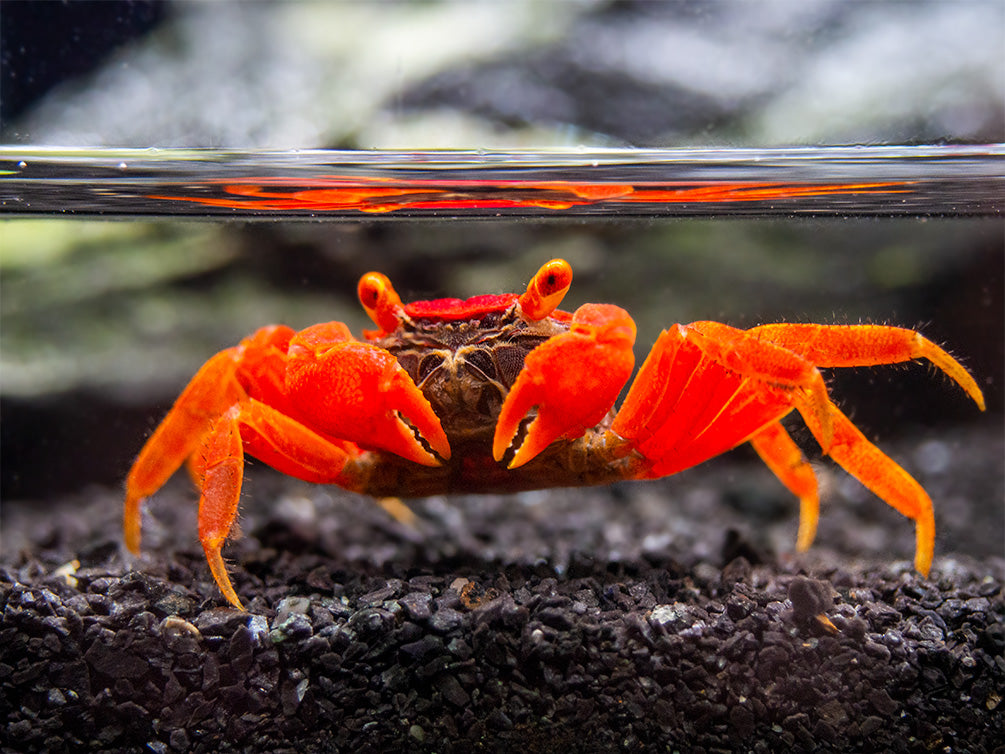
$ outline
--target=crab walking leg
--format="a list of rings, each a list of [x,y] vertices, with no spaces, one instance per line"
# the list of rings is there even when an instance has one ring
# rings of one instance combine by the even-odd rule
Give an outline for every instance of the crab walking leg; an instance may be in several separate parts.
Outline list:
[[[983,410],[983,396],[970,374],[944,351],[911,330],[881,326],[767,325],[744,332],[715,322],[701,322],[664,331],[646,360],[611,428],[631,443],[650,465],[648,476],[673,474],[749,439],[768,464],[802,501],[799,548],[811,540],[817,515],[815,502],[800,491],[813,471],[786,471],[786,459],[795,458],[794,451],[771,426],[793,407],[798,409],[825,453],[895,509],[916,522],[916,570],[927,576],[934,552],[934,516],[930,497],[910,475],[870,442],[830,400],[815,365],[837,366],[866,365],[928,358],[958,382]]]
[[[871,366],[925,358],[954,380],[983,411],[986,407],[983,394],[970,373],[946,351],[914,330],[884,325],[863,325],[837,326],[781,323],[753,328],[750,333],[795,351],[818,365],[826,367]],[[828,454],[873,492],[904,515],[916,521],[916,545],[915,568],[924,575],[929,573],[934,551],[934,515],[930,498],[921,486],[905,471],[866,439],[858,429],[832,403],[830,411],[834,428],[834,440]],[[809,418],[808,423],[814,434],[819,429]]]
[[[819,515],[819,496],[817,480],[814,471],[800,449],[778,421],[769,425],[751,437],[749,442],[764,462],[775,475],[800,500],[800,514],[796,548],[800,551],[806,551],[811,545],[815,537]]]
[[[124,517],[124,537],[128,549],[135,553],[139,553],[141,538],[141,505],[144,499],[155,493],[194,452],[210,428],[212,421],[226,411],[228,407],[247,398],[246,393],[237,381],[234,367],[236,347],[217,353],[197,372],[164,419],[142,448],[127,477]]]
[[[870,366],[897,363],[923,358],[928,360],[955,381],[983,411],[985,407],[983,395],[975,380],[961,364],[943,349],[914,330],[884,325],[830,325],[781,323],[756,327],[748,331],[752,336],[760,337],[797,353],[820,367]]]
[[[818,365],[827,367],[866,366],[901,362],[925,358],[955,381],[978,406],[981,411],[985,410],[984,397],[975,380],[961,364],[943,349],[914,330],[882,325],[837,326],[781,323],[753,328],[750,333],[795,351]],[[916,543],[915,568],[926,577],[930,569],[934,551],[934,514],[931,499],[920,485],[904,470],[865,438],[849,419],[832,403],[830,409],[834,440],[827,453],[868,488],[904,515],[916,521]],[[820,428],[807,416],[807,423],[815,435]]]
[[[263,403],[252,399],[233,406],[219,419],[205,439],[201,449],[204,474],[198,514],[199,537],[215,580],[228,601],[240,609],[244,609],[232,586],[222,558],[222,549],[236,518],[242,482],[245,452],[289,475],[314,483],[334,483],[351,490],[362,489],[362,477],[359,467],[351,461],[360,453],[350,445],[342,446],[322,437],[298,422]]]
[[[914,563],[916,570],[924,576],[928,576],[934,555],[935,526],[933,505],[929,496],[917,481],[901,467],[867,439],[862,433],[835,405],[831,404],[830,409],[833,432],[833,440],[828,453],[838,464],[889,505],[908,518],[916,521],[916,550]],[[812,433],[816,436],[821,429],[814,417],[804,417]]]
[[[449,443],[429,403],[392,356],[372,345],[356,342],[343,322],[318,324],[298,333],[285,326],[267,326],[210,359],[194,377],[141,451],[127,478],[124,518],[125,541],[130,550],[139,552],[142,501],[157,491],[185,460],[197,485],[206,472],[205,457],[194,452],[209,432],[215,421],[233,406],[254,399],[286,415],[301,417],[324,436],[388,450],[421,464],[436,466],[439,462],[414,435],[412,426],[429,447],[443,458],[450,458]]]
[[[141,505],[144,499],[155,493],[182,464],[187,460],[190,474],[197,483],[203,472],[199,457],[195,452],[215,421],[233,405],[251,396],[271,401],[281,400],[281,388],[285,366],[285,350],[294,331],[287,326],[275,325],[261,328],[234,347],[219,352],[198,370],[161,423],[142,448],[127,477],[124,519],[124,536],[127,547],[135,553],[139,552],[141,537]]]

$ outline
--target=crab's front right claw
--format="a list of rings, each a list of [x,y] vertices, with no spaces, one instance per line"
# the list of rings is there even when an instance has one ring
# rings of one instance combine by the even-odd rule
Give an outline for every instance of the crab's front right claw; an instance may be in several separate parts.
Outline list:
[[[498,461],[502,460],[517,434],[521,423],[533,407],[537,406],[537,415],[529,424],[524,438],[508,465],[513,469],[531,460],[558,438],[575,439],[583,435],[587,429],[596,426],[608,412],[631,374],[634,364],[633,348],[636,331],[634,322],[623,309],[611,305],[587,304],[575,311],[569,331],[545,341],[526,357],[524,367],[502,405],[493,441],[493,456]]]

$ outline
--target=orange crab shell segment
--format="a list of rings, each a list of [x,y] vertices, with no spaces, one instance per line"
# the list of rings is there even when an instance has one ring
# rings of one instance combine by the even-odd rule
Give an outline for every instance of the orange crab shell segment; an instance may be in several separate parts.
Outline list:
[[[446,298],[408,303],[403,306],[404,314],[415,319],[421,319],[449,321],[480,317],[491,312],[504,310],[517,299],[516,293],[480,295],[466,299]]]

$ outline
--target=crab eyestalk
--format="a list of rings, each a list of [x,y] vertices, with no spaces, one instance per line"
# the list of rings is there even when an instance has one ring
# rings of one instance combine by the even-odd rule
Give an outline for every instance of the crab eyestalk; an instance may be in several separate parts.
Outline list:
[[[360,279],[357,290],[360,302],[371,320],[386,333],[393,332],[398,326],[402,318],[402,303],[387,276],[377,272],[369,272]]]
[[[562,259],[553,259],[543,265],[528,284],[526,292],[519,297],[520,309],[527,320],[540,321],[552,314],[559,305],[571,286],[572,278],[572,270],[570,264]]]

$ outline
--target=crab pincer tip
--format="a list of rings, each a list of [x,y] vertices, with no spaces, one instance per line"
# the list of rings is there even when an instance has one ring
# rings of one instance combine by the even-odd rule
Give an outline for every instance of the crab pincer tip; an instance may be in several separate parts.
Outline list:
[[[433,423],[428,428],[423,430],[421,434],[422,438],[438,456],[444,460],[449,460],[451,456],[451,451],[448,439],[439,422]]]

